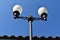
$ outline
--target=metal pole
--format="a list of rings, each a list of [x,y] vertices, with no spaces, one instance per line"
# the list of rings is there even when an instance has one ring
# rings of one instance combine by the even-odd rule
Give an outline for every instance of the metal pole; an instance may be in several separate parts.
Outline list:
[[[32,21],[30,19],[29,24],[29,33],[30,35],[29,38],[30,36],[29,40],[32,40]]]

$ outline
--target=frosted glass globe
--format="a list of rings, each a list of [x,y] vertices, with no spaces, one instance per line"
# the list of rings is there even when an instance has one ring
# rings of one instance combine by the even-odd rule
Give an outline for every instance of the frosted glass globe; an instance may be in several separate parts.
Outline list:
[[[17,11],[21,14],[23,9],[21,5],[15,5],[13,8],[13,12],[16,11]]]
[[[40,17],[43,13],[47,13],[48,15],[48,12],[46,8],[45,7],[41,7],[38,9],[38,13]]]

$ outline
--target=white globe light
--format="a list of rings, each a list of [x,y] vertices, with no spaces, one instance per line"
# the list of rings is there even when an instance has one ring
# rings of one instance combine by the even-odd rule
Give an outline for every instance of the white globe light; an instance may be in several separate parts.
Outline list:
[[[15,5],[13,8],[13,12],[16,11],[17,11],[21,14],[23,9],[21,5]]]
[[[48,13],[48,12],[46,8],[45,7],[41,7],[38,9],[38,13],[40,17],[43,13],[49,14]]]

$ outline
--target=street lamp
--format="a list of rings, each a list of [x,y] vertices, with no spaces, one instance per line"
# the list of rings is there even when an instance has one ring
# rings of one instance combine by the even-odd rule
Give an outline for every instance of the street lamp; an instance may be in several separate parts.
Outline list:
[[[30,27],[29,32],[30,34],[29,38],[30,36],[29,40],[32,40],[32,22],[35,20],[42,20],[46,21],[47,19],[48,12],[46,8],[44,7],[40,7],[38,10],[38,12],[39,16],[42,16],[38,18],[38,17],[28,16],[29,17],[18,16],[21,15],[23,9],[21,5],[15,5],[13,8],[13,13],[14,19],[19,19],[20,18],[21,19],[28,20],[29,24],[29,29]]]

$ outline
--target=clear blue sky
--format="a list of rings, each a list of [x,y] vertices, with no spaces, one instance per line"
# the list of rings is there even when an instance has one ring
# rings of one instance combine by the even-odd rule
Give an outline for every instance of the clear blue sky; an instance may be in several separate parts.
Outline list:
[[[60,0],[0,0],[0,34],[1,36],[5,35],[12,36],[10,35],[21,36],[28,36],[29,34],[29,25],[27,21],[20,19],[18,19],[14,20],[13,18],[13,14],[12,9],[14,5],[18,4],[22,6],[23,8],[23,14],[22,12],[21,16],[26,16],[33,15],[35,17],[39,17],[38,14],[37,10],[38,10],[39,7],[43,6],[47,8],[48,10],[48,20],[46,22],[39,20],[41,21],[34,21],[33,24],[33,36],[39,36],[37,37],[43,36],[47,36],[45,37],[51,36],[55,37],[56,36],[60,36]]]

